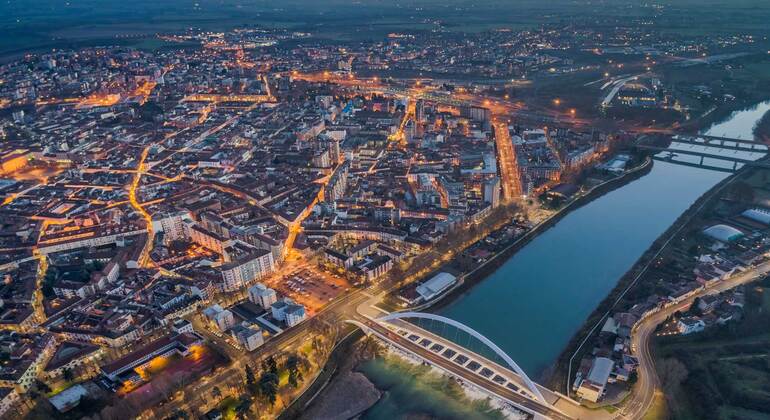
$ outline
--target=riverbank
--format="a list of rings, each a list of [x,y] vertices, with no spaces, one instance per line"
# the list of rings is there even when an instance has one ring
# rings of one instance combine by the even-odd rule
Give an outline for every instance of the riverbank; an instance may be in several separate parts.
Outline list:
[[[354,354],[356,343],[364,336],[363,332],[357,329],[353,329],[350,333],[341,340],[331,351],[321,371],[303,393],[290,404],[280,415],[279,419],[286,420],[300,418],[306,411],[330,385],[334,385],[346,372],[349,372],[357,361],[350,356]],[[349,395],[351,401],[357,395]]]
[[[753,132],[756,139],[764,143],[770,143],[770,111],[767,111],[759,121],[754,128]]]
[[[591,349],[584,344],[589,343],[609,314],[614,310],[633,305],[637,297],[633,296],[633,290],[639,280],[653,262],[665,248],[673,237],[692,221],[710,201],[744,173],[753,169],[745,167],[734,174],[724,179],[698,198],[686,211],[682,213],[670,227],[658,237],[634,264],[621,278],[617,284],[607,296],[590,315],[581,328],[577,331],[556,361],[553,372],[545,383],[553,389],[568,389],[571,382],[571,374],[575,371],[576,365]]]

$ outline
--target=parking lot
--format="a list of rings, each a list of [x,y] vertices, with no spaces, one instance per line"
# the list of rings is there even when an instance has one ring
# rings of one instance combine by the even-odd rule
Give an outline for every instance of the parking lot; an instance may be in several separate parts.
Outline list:
[[[267,282],[268,286],[273,288],[281,294],[290,297],[295,301],[305,306],[309,316],[314,315],[323,306],[348,289],[350,286],[346,280],[312,267],[307,266],[295,269],[287,275],[273,278]]]

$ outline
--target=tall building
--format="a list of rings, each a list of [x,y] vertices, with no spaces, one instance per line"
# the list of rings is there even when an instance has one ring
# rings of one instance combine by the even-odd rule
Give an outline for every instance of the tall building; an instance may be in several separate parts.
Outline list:
[[[461,116],[475,121],[484,122],[489,121],[491,117],[491,111],[487,108],[472,106],[465,106],[461,108]]]
[[[484,182],[483,193],[484,201],[490,203],[493,208],[498,206],[500,203],[500,189],[501,183],[499,177],[496,176]]]
[[[416,121],[420,122],[424,122],[425,115],[424,110],[425,107],[424,100],[420,99],[416,101],[415,110],[415,117]]]
[[[174,212],[161,214],[159,219],[155,214],[153,218],[153,229],[157,232],[164,231],[164,241],[168,243],[172,241],[184,238],[186,236],[185,225],[185,219],[190,219],[189,214],[183,211]]]
[[[324,189],[324,201],[330,203],[340,199],[344,196],[347,188],[347,181],[350,165],[348,161],[345,161],[335,169]]]
[[[340,141],[336,139],[330,138],[327,142],[329,154],[329,158],[333,165],[339,164],[341,160]]]
[[[228,263],[221,266],[223,283],[222,284],[222,290],[226,292],[236,290],[256,280],[260,279],[274,271],[274,262],[272,253],[265,250],[255,250],[255,251],[236,260]]]

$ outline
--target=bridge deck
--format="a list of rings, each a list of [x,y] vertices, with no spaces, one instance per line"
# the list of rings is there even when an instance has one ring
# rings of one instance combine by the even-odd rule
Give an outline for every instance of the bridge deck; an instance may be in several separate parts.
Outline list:
[[[655,146],[639,144],[636,147],[643,150],[649,150],[659,152],[668,152],[678,154],[697,156],[701,157],[734,162],[749,166],[770,169],[770,163],[762,159],[754,160],[742,158],[735,156],[721,155],[712,153],[676,148],[667,148]]]
[[[515,373],[503,368],[499,365],[473,353],[467,350],[459,350],[463,353],[456,353],[461,346],[455,345],[446,348],[447,340],[442,338],[444,347],[438,351],[430,350],[431,344],[427,348],[419,343],[432,334],[424,330],[417,334],[416,325],[411,332],[418,336],[417,342],[411,341],[408,334],[406,338],[395,331],[399,329],[406,330],[402,323],[393,330],[379,323],[369,320],[364,324],[380,338],[402,349],[419,357],[429,363],[469,383],[491,392],[522,410],[548,418],[559,420],[565,420],[579,417],[566,415],[562,412],[564,401],[568,401],[549,391],[550,398],[546,397],[550,404],[558,403],[558,409],[533,399],[528,392],[521,392],[527,389],[510,380]],[[472,355],[477,362],[483,361],[476,370],[469,370],[470,359],[462,364],[455,360],[460,354],[467,356]],[[456,352],[449,357],[443,354],[449,348]],[[481,374],[483,367],[487,367],[491,374],[484,372],[485,376]],[[569,407],[578,408],[574,404],[569,403]],[[538,389],[547,390],[546,388],[539,387]]]
[[[736,173],[737,169],[728,168],[702,164],[672,159],[666,157],[662,157],[654,156],[653,160],[672,163],[678,165],[691,167],[704,169],[713,171],[729,173]]]
[[[734,139],[714,139],[707,136],[678,136],[672,139],[672,143],[677,143],[684,144],[717,148],[722,149],[761,153],[767,153],[768,149],[767,145],[761,143]]]
[[[764,146],[766,150],[768,147],[766,144],[751,140],[737,139],[717,136],[705,135],[698,135],[696,136],[687,136],[690,137],[698,137],[703,138],[707,140],[719,141],[734,142],[738,144],[748,144],[760,146]]]

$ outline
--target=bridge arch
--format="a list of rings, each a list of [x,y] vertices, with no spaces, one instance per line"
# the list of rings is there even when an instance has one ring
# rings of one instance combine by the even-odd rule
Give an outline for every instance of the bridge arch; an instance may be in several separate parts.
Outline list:
[[[441,322],[459,329],[469,334],[480,341],[496,353],[499,357],[503,359],[508,366],[523,379],[529,390],[543,404],[550,405],[535,384],[518,365],[518,364],[494,343],[482,334],[467,326],[457,321],[448,318],[433,314],[420,312],[395,312],[379,318],[376,320],[384,322],[408,318],[413,318],[426,319]]]

